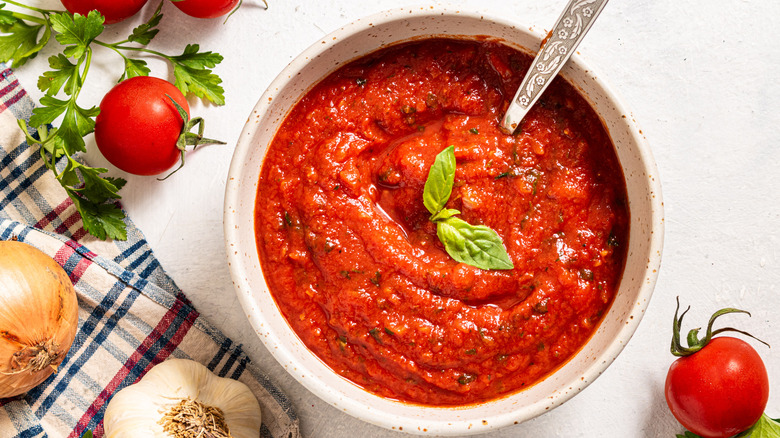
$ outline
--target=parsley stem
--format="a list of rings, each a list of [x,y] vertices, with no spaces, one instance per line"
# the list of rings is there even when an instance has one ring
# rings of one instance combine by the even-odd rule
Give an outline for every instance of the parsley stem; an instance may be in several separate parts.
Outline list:
[[[77,99],[79,95],[88,72],[91,65],[92,54],[93,52],[91,48],[87,46],[85,56],[79,60],[79,67],[83,61],[84,67],[80,74],[77,72],[77,76],[78,86],[75,88],[71,97],[71,101],[75,104]]]
[[[95,40],[91,41],[102,46],[116,50],[116,46],[120,46],[122,44],[132,42],[128,39],[125,39],[125,40],[113,43],[107,43],[103,41],[97,39],[93,39]]]
[[[43,25],[48,25],[48,23],[45,19],[14,11],[11,11],[12,16],[18,19],[19,19],[36,23]]]
[[[115,46],[120,43],[112,44],[104,43],[104,42],[97,40],[93,40],[93,43],[95,43],[99,45],[112,50],[122,57],[123,59],[127,59],[127,57]]]
[[[121,45],[121,43],[109,44],[102,42],[103,41],[94,40],[94,42],[102,46],[110,48],[116,51],[121,50],[126,50],[133,51],[144,52],[155,55],[170,61],[172,57],[160,52],[150,49],[143,47],[130,47]]]
[[[123,58],[128,59],[120,50],[134,51],[139,52],[143,52],[158,56],[170,62],[174,62],[172,57],[160,52],[150,49],[143,47],[135,47],[123,46],[122,44],[129,41],[124,41],[116,43],[111,44],[98,40],[93,40],[93,42],[99,45],[110,49],[121,55]]]
[[[60,173],[57,169],[56,164],[57,158],[58,158],[56,153],[47,151],[47,149],[44,145],[49,142],[50,142],[53,136],[50,138],[48,128],[44,125],[37,128],[39,138],[41,146],[40,152],[42,157],[45,161],[46,167],[52,171],[55,177],[59,181],[61,181],[61,177]]]

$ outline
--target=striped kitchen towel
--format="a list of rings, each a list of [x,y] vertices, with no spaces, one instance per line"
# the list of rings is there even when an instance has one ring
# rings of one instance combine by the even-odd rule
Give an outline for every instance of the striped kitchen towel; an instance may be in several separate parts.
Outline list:
[[[42,162],[38,148],[29,146],[17,125],[17,119],[29,119],[34,104],[9,69],[0,63],[0,240],[15,238],[39,248],[61,264],[75,285],[79,300],[79,328],[73,346],[56,374],[23,396],[0,400],[0,437],[61,437],[78,438],[88,429],[97,437],[103,436],[102,417],[108,402],[116,391],[135,382],[153,366],[169,357],[186,358],[200,362],[219,375],[237,379],[249,385],[261,403],[263,423],[259,437],[299,438],[298,420],[288,398],[254,366],[239,344],[232,342],[201,317],[156,260],[142,233],[127,219],[128,241],[100,241],[87,234],[72,202]]]

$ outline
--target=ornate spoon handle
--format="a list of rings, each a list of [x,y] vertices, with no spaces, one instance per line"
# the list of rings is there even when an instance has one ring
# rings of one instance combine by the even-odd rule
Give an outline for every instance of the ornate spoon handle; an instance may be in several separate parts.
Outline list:
[[[550,33],[537,54],[501,122],[501,127],[504,131],[513,133],[532,106],[558,73],[574,51],[606,4],[608,0],[570,0]]]

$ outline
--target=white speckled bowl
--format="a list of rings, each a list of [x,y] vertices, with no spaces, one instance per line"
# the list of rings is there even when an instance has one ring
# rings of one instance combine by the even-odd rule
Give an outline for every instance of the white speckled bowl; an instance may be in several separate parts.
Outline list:
[[[637,327],[649,302],[660,265],[663,235],[663,219],[660,186],[653,158],[631,116],[620,104],[613,93],[574,55],[561,74],[583,92],[602,118],[614,142],[626,179],[631,216],[629,245],[625,271],[615,300],[592,338],[568,363],[542,381],[528,389],[498,400],[466,407],[452,408],[424,407],[392,401],[367,392],[333,372],[306,348],[284,320],[267,288],[259,263],[254,233],[254,206],[260,168],[268,146],[281,122],[302,95],[330,72],[356,58],[397,42],[429,36],[453,36],[490,35],[533,54],[538,50],[542,35],[503,20],[468,13],[429,8],[391,10],[354,22],[317,41],[288,65],[260,98],[241,135],[230,167],[226,190],[224,228],[229,263],[237,294],[252,325],[270,352],[305,387],[340,410],[368,422],[391,429],[420,434],[457,435],[480,433],[528,420],[563,403],[596,379],[623,349]]]

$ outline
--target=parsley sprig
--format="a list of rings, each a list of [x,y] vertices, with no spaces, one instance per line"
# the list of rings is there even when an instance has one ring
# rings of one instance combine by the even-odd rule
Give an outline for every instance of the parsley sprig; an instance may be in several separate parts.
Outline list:
[[[219,105],[226,103],[221,79],[211,70],[224,59],[220,54],[209,51],[201,51],[198,44],[188,44],[180,55],[170,55],[147,48],[159,31],[157,27],[162,19],[162,1],[149,20],[133,29],[132,33],[122,41],[110,43],[98,39],[104,29],[104,17],[96,11],[83,15],[37,8],[12,0],[0,1],[0,62],[12,62],[13,67],[19,68],[32,59],[49,43],[52,35],[63,48],[62,52],[47,59],[50,70],[40,75],[37,86],[44,94],[34,111],[28,125],[23,121],[18,122],[29,144],[38,144],[46,167],[52,171],[73,202],[81,216],[86,230],[97,238],[125,240],[127,236],[123,213],[116,201],[122,197],[117,193],[126,183],[125,179],[103,176],[107,169],[87,166],[74,158],[75,153],[86,152],[84,137],[94,131],[95,119],[100,110],[95,106],[84,106],[77,101],[85,83],[93,57],[93,44],[105,47],[120,55],[124,62],[124,71],[119,81],[137,76],[148,76],[151,71],[144,60],[130,57],[129,53],[142,53],[162,58],[172,64],[176,87],[184,94],[190,93]],[[6,9],[6,3],[31,12],[25,13]],[[59,119],[59,128],[51,127]]]
[[[152,17],[145,23],[135,28],[130,36],[125,40],[114,43],[106,43],[96,39],[95,43],[112,50],[119,54],[125,60],[125,69],[122,79],[138,76],[147,76],[150,72],[145,61],[128,57],[122,52],[140,52],[157,56],[166,60],[172,64],[175,84],[183,94],[192,93],[201,98],[206,99],[218,105],[224,105],[225,99],[220,77],[213,73],[212,69],[224,59],[221,55],[210,51],[201,52],[198,44],[188,44],[180,55],[173,56],[157,51],[146,48],[159,31],[156,27],[162,19],[161,8],[161,2]],[[135,43],[139,46],[128,45]]]

